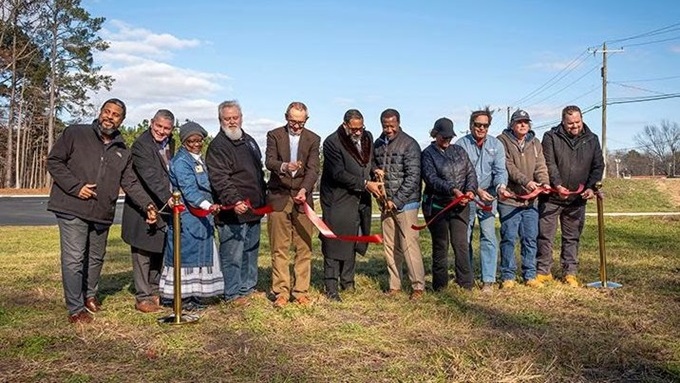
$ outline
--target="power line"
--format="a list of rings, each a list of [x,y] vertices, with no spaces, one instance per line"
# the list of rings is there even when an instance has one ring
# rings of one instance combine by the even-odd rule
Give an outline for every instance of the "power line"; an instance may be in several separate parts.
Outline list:
[[[625,80],[619,81],[619,83],[643,82],[647,82],[660,81],[674,79],[680,78],[680,74],[676,76],[661,77],[655,78],[645,79]]]
[[[558,94],[577,83],[578,82],[589,74],[593,72],[595,70],[599,68],[600,64],[598,63],[581,76],[572,82],[568,84],[562,88],[545,97],[544,98],[529,105],[527,107],[535,105],[540,103],[548,99],[549,99]]]
[[[680,29],[680,23],[676,23],[667,26],[650,31],[624,38],[606,41],[606,43],[617,43],[642,38],[654,36],[661,34],[672,32],[676,30]]]
[[[588,49],[586,49],[570,62],[556,74],[548,80],[543,84],[523,97],[512,103],[512,105],[519,105],[522,103],[527,101],[542,91],[547,89],[551,87],[560,80],[580,65],[588,56]]]
[[[614,105],[636,103],[653,101],[662,100],[680,97],[680,93],[673,93],[671,94],[666,94],[654,96],[621,98],[613,98],[607,101],[606,105]],[[561,119],[557,119],[532,126],[532,129],[536,131],[540,130],[544,130],[554,126],[561,122]],[[582,116],[597,109],[601,108],[601,104],[596,103],[582,110]]]
[[[608,81],[608,84],[612,84],[627,88],[639,90],[647,92],[661,95],[665,95],[667,93],[650,90],[640,87],[629,85],[623,84],[618,82]]]
[[[680,40],[680,36],[675,36],[675,37],[658,40],[655,40],[651,41],[625,45],[624,47],[628,47],[637,46],[647,45],[676,40]]]

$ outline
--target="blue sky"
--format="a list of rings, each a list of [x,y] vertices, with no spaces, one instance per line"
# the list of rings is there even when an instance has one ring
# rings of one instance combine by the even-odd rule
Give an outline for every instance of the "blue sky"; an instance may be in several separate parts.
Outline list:
[[[539,139],[548,126],[556,124],[563,106],[574,103],[585,109],[601,102],[601,54],[589,53],[588,48],[600,48],[605,40],[609,49],[624,49],[608,56],[608,97],[613,100],[680,93],[680,3],[669,1],[572,1],[567,3],[551,1],[253,1],[194,2],[143,0],[83,0],[82,5],[94,16],[107,17],[102,36],[112,44],[109,50],[96,56],[97,63],[116,80],[112,91],[94,95],[95,103],[115,95],[127,102],[129,110],[125,125],[135,125],[161,108],[170,108],[180,120],[196,120],[213,134],[218,131],[217,104],[225,99],[239,99],[244,110],[244,129],[264,145],[265,132],[284,123],[283,112],[290,101],[304,101],[311,111],[308,127],[324,138],[338,126],[346,109],[357,108],[364,114],[366,127],[376,136],[380,134],[379,113],[387,107],[400,110],[403,129],[425,146],[434,120],[444,116],[451,118],[459,135],[466,133],[470,111],[488,105],[497,110],[490,132],[498,135],[506,125],[506,109],[524,108],[531,114]],[[659,124],[663,119],[680,123],[680,97],[657,101],[612,105],[608,107],[607,144],[610,150],[638,146],[632,137],[648,124]],[[583,117],[594,133],[601,133],[601,111],[597,108]],[[665,33],[618,41],[676,24]]]

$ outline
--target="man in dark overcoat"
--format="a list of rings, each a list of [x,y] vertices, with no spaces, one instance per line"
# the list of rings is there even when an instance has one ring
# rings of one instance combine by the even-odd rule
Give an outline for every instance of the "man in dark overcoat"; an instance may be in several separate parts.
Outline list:
[[[163,215],[155,225],[149,226],[145,221],[145,214],[126,196],[122,220],[122,239],[131,246],[131,253],[133,276],[136,293],[135,309],[145,313],[162,311],[159,300],[159,284],[161,273],[165,238],[170,215]],[[131,148],[133,169],[141,185],[156,205],[160,207],[170,203],[172,197],[168,171],[169,161],[174,153],[175,143],[172,134],[175,121],[174,116],[170,110],[161,109],[156,112],[155,116],[151,119],[149,129],[144,132],[136,139]]]
[[[324,221],[336,235],[369,235],[371,226],[371,193],[381,196],[381,183],[371,181],[373,157],[373,139],[371,133],[365,130],[363,114],[355,109],[350,109],[345,113],[343,122],[334,133],[327,137],[323,144],[323,168],[320,186],[320,199]],[[354,290],[354,281],[356,253],[365,254],[367,250],[367,243],[344,241],[321,236],[322,251],[324,258],[324,278],[326,294],[330,300],[341,301],[338,291],[338,279],[343,290]]]

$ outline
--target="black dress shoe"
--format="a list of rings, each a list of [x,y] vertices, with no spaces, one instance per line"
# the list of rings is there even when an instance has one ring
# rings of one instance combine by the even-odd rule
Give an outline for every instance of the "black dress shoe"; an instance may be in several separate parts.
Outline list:
[[[326,292],[326,296],[329,300],[337,302],[342,302],[342,300],[340,296],[337,291],[332,291],[334,292]]]
[[[85,299],[85,307],[90,313],[94,313],[100,311],[101,309],[101,305],[97,300],[95,297],[90,297]]]

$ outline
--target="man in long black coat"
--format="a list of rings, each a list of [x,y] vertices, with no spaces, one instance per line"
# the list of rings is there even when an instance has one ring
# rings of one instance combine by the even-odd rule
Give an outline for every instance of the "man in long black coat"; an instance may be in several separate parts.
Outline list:
[[[320,199],[324,221],[336,235],[369,235],[371,225],[371,194],[381,194],[380,183],[371,181],[371,172],[373,160],[373,139],[371,133],[365,130],[363,115],[357,109],[350,109],[345,113],[343,124],[323,142],[324,165],[320,185]],[[330,300],[341,301],[338,291],[338,277],[343,290],[354,288],[355,261],[357,252],[363,255],[367,252],[367,243],[351,242],[321,237],[322,252],[324,257],[324,278],[326,294]]]
[[[136,293],[136,301],[135,306],[137,310],[147,313],[161,310],[158,294],[166,232],[166,228],[170,215],[163,215],[154,226],[146,225],[144,213],[126,197],[122,220],[122,239],[131,246],[131,254],[133,270],[133,277]],[[168,164],[174,153],[175,142],[172,135],[175,119],[173,114],[168,110],[162,109],[157,111],[155,115],[151,120],[149,129],[141,134],[131,146],[133,169],[138,178],[141,185],[156,205],[160,207],[168,203],[172,197],[168,171]]]

